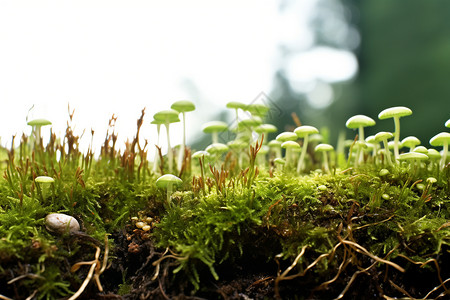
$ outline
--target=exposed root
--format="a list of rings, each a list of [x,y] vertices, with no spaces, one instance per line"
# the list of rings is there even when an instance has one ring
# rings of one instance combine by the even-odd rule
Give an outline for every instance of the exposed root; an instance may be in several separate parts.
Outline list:
[[[83,265],[91,265],[88,273],[85,279],[77,292],[71,296],[68,300],[74,300],[78,298],[84,291],[86,287],[93,277],[96,283],[98,288],[100,292],[103,292],[103,288],[100,282],[99,276],[103,273],[106,268],[108,257],[109,250],[108,243],[108,239],[105,235],[105,250],[102,265],[99,260],[101,249],[97,246],[95,246],[96,250],[95,256],[94,260],[85,262],[79,262],[73,265],[70,272],[75,272]]]

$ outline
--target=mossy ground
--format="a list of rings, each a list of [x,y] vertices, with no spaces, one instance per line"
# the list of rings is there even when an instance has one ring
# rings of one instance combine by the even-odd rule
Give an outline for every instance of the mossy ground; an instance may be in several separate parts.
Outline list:
[[[161,172],[153,173],[147,160],[146,147],[139,144],[139,131],[123,152],[115,150],[115,132],[107,135],[99,157],[95,159],[92,150],[83,155],[78,149],[78,138],[69,126],[62,140],[53,135],[47,145],[39,145],[25,135],[9,149],[1,149],[1,166],[5,176],[0,182],[0,294],[6,299],[45,299],[68,298],[79,289],[88,274],[89,266],[83,266],[76,272],[70,272],[74,263],[94,261],[96,246],[100,246],[99,262],[104,258],[106,247],[109,251],[107,269],[99,276],[103,292],[92,280],[78,299],[162,299],[167,298],[190,299],[259,299],[279,297],[284,299],[385,298],[395,297],[436,298],[447,293],[450,257],[450,166],[441,169],[431,164],[401,164],[390,167],[372,162],[370,156],[358,167],[335,164],[330,175],[321,171],[319,162],[311,159],[303,175],[297,175],[294,170],[276,170],[268,157],[264,165],[258,165],[256,157],[259,145],[251,145],[246,151],[246,166],[238,167],[237,159],[231,152],[211,167],[194,159],[186,159],[180,175],[184,183],[167,203],[165,192],[154,185]],[[64,212],[81,221],[82,233],[56,235],[45,229],[44,218],[50,212]],[[52,176],[56,182],[50,186],[39,186],[33,180],[38,175]],[[150,231],[137,228],[136,222],[150,217]],[[438,180],[432,184],[426,183],[429,176]],[[167,162],[159,168],[167,172]]]

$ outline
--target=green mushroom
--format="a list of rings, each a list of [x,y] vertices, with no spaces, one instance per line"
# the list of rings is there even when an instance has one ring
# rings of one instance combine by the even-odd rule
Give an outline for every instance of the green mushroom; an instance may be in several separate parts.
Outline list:
[[[194,111],[195,109],[195,105],[191,102],[186,100],[182,100],[180,101],[174,102],[171,107],[173,110],[177,111],[183,115],[183,138],[177,161],[178,170],[181,170],[183,160],[185,151],[186,143],[186,128],[185,113],[187,112]]]
[[[363,115],[355,115],[348,119],[346,123],[346,127],[352,129],[358,129],[359,143],[360,146],[364,144],[364,127],[374,126],[375,125],[375,121],[371,118],[367,116]],[[355,165],[361,164],[363,162],[364,156],[361,147],[358,147],[357,154],[355,162]]]
[[[238,110],[240,109],[244,111],[247,105],[243,103],[234,101],[231,102],[228,102],[226,105],[226,107],[230,109],[234,109],[235,111],[236,120],[235,120],[237,128],[238,132],[239,130],[239,123]]]
[[[50,120],[39,118],[41,119],[35,119],[28,122],[26,123],[31,126],[32,126],[34,135],[36,139],[36,143],[39,147],[40,146],[42,142],[41,131],[41,127],[45,126],[52,125],[52,122],[48,121]]]
[[[165,125],[166,129],[167,137],[168,150],[167,148],[168,154],[169,172],[172,172],[173,168],[173,154],[172,149],[170,145],[170,140],[169,127],[171,123],[180,122],[180,120],[178,116],[178,112],[174,110],[164,110],[159,112],[154,115],[154,119],[161,122]]]
[[[375,141],[379,143],[380,142],[382,142],[384,147],[386,160],[388,164],[388,165],[393,166],[392,160],[391,159],[391,155],[388,144],[387,140],[393,137],[393,134],[389,132],[380,132],[375,135]]]
[[[416,146],[420,145],[421,142],[417,137],[413,136],[407,136],[409,137],[405,137],[401,142],[402,147],[406,147],[409,148],[410,153]]]
[[[323,156],[323,167],[325,171],[329,174],[330,174],[330,170],[328,160],[328,155],[327,153],[332,151],[334,150],[333,146],[332,146],[328,144],[318,144],[315,148],[315,152],[321,152]]]
[[[41,195],[42,200],[43,202],[46,198],[46,186],[51,185],[52,187],[53,196],[55,196],[55,193],[53,184],[55,180],[54,179],[54,178],[47,176],[39,176],[35,178],[35,180],[38,191]]]
[[[442,146],[443,146],[443,152],[440,163],[440,167],[442,170],[445,166],[447,158],[448,152],[448,146],[450,142],[450,133],[446,132],[441,132],[430,139],[429,144],[435,147]]]
[[[157,144],[155,145],[159,146],[160,144],[160,129],[162,124],[164,124],[164,122],[159,120],[154,120],[151,123],[151,124],[155,124],[157,127]],[[156,173],[158,165],[159,159],[159,155],[157,150],[155,153],[153,164],[153,173]]]
[[[211,121],[206,123],[202,126],[202,128],[203,132],[212,135],[212,143],[218,143],[218,136],[219,132],[223,132],[227,130],[228,128],[228,126],[225,122],[221,121]]]
[[[308,140],[310,135],[319,133],[318,129],[312,126],[304,125],[303,126],[297,127],[294,131],[294,133],[300,138],[304,138],[302,151],[297,165],[297,173],[300,173],[304,168],[304,160],[306,155],[308,144]]]
[[[292,156],[292,151],[295,149],[300,149],[300,145],[296,142],[292,141],[286,141],[281,144],[281,147],[286,149],[285,157],[286,165],[285,163],[286,168],[289,168],[291,164]]]
[[[167,203],[169,204],[171,203],[170,198],[173,192],[174,187],[178,187],[179,186],[183,183],[181,179],[174,175],[170,174],[166,174],[159,177],[156,181],[156,186],[160,188],[165,188],[167,191]]]
[[[394,136],[394,155],[396,162],[399,156],[399,150],[400,128],[400,123],[399,119],[404,116],[408,116],[412,114],[412,110],[406,107],[400,106],[398,107],[392,107],[384,110],[379,113],[378,118],[381,120],[391,118],[395,119],[394,120],[395,129]]]

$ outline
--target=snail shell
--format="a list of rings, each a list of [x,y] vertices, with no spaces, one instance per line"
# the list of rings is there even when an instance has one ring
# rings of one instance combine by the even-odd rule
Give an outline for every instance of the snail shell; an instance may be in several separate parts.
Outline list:
[[[77,220],[73,217],[65,214],[59,213],[52,213],[48,215],[47,215],[45,219],[45,225],[48,231],[60,234],[67,233],[74,233],[80,231],[80,226]]]

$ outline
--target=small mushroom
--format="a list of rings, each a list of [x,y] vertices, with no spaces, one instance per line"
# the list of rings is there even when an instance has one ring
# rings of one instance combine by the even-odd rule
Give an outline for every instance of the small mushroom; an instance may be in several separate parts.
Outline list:
[[[401,106],[397,107],[392,107],[384,110],[379,113],[378,118],[381,120],[391,118],[395,119],[394,120],[395,127],[394,138],[394,154],[395,160],[397,160],[399,156],[399,150],[400,128],[400,123],[399,119],[404,116],[408,116],[412,114],[412,112],[409,108]]]
[[[70,233],[75,233],[80,231],[80,226],[77,220],[73,217],[65,214],[59,213],[51,213],[45,217],[45,225],[47,229],[51,232],[59,234]]]
[[[212,143],[218,143],[218,136],[219,132],[223,132],[227,130],[228,129],[228,125],[225,122],[221,121],[211,121],[206,123],[201,127],[204,133],[212,134]]]
[[[163,122],[166,128],[167,138],[168,150],[169,172],[172,172],[173,166],[173,153],[170,144],[170,140],[169,127],[170,123],[180,122],[179,121],[178,112],[174,110],[166,110],[158,112],[154,115],[154,119],[157,121]]]
[[[186,143],[186,130],[185,113],[187,112],[194,111],[195,109],[195,105],[191,102],[186,100],[182,100],[180,101],[174,102],[171,107],[172,109],[177,111],[183,115],[183,138],[181,146],[179,153],[177,165],[178,166],[178,170],[181,170],[183,160],[185,151]]]
[[[42,141],[41,134],[41,127],[49,125],[53,125],[51,124],[53,123],[46,119],[41,119],[35,119],[28,122],[26,123],[31,126],[32,126],[34,134],[36,139],[36,143],[37,145],[41,145]]]
[[[333,146],[332,146],[328,144],[318,144],[315,148],[315,152],[322,152],[323,158],[323,166],[324,170],[328,173],[330,173],[330,171],[328,161],[328,157],[327,152],[333,151],[334,150]]]
[[[375,141],[383,143],[385,152],[386,160],[391,167],[393,164],[391,158],[390,154],[391,155],[388,144],[387,140],[393,137],[393,134],[389,132],[380,132],[375,135]]]
[[[292,154],[293,149],[299,149],[300,147],[300,146],[297,142],[291,141],[286,141],[281,144],[281,147],[286,149],[285,157],[286,165],[285,163],[286,168],[289,168],[291,164]]]
[[[41,193],[42,199],[43,202],[46,198],[45,187],[47,185],[51,185],[54,183],[54,179],[52,177],[46,176],[39,176],[35,178],[35,182],[37,183],[38,191]],[[42,184],[42,188],[41,186]]]
[[[167,203],[170,204],[170,197],[173,191],[173,188],[181,185],[182,184],[182,180],[176,176],[171,174],[166,174],[159,177],[156,181],[156,186],[160,188],[165,188],[167,191]]]
[[[364,136],[364,127],[374,126],[375,125],[375,121],[371,118],[367,116],[363,115],[355,115],[348,119],[346,123],[346,127],[352,129],[358,129],[358,133],[360,144],[361,146],[365,139]],[[363,152],[360,147],[358,147],[357,154],[355,162],[355,164],[359,164],[363,162],[363,158],[364,158]]]
[[[430,139],[430,145],[435,146],[433,147],[439,146],[443,146],[443,153],[441,158],[440,167],[442,169],[443,169],[446,163],[448,152],[448,146],[450,142],[450,133],[446,132],[441,132]]]
[[[401,142],[402,147],[408,147],[410,152],[414,150],[413,149],[417,146],[420,145],[421,142],[417,137],[413,136],[407,136],[409,137],[405,137]]]
[[[300,173],[304,168],[304,159],[307,151],[308,141],[310,135],[319,133],[318,129],[312,126],[304,125],[303,126],[297,127],[294,131],[299,138],[304,138],[302,151],[297,165],[297,173]]]

